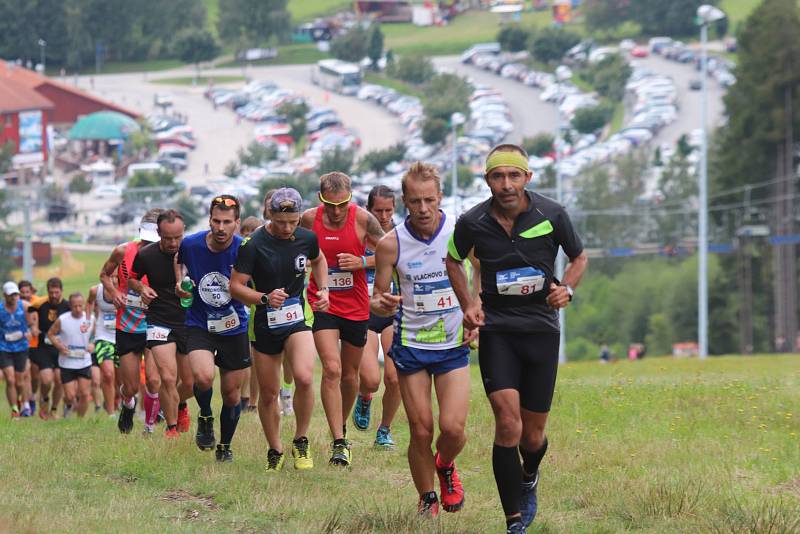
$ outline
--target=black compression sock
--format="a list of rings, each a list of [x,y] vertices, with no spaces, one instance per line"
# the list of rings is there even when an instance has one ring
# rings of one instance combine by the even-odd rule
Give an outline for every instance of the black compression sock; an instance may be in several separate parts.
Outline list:
[[[519,452],[523,460],[523,465],[524,475],[527,479],[532,480],[534,479],[539,468],[541,462],[548,448],[548,440],[545,436],[543,444],[537,451],[533,452],[528,451],[520,445],[519,448]]]
[[[505,515],[509,516],[520,514],[520,504],[522,477],[522,472],[519,455],[516,447],[504,447],[494,444],[492,454],[492,464],[498,491]]]
[[[220,431],[221,429],[220,443],[225,444],[230,444],[237,427],[241,411],[241,405],[237,403],[235,406],[223,406],[220,415]]]
[[[186,402],[185,401],[183,402],[179,402],[178,407],[179,410],[182,410],[186,408],[187,406]]]
[[[200,410],[200,416],[205,417],[209,417],[213,415],[211,407],[211,402],[213,394],[213,388],[209,388],[208,390],[204,391],[200,391],[198,387],[194,385],[194,396],[196,400]]]

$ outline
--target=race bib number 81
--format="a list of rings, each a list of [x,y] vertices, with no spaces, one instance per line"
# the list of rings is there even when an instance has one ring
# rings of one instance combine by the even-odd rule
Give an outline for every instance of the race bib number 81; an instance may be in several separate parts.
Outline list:
[[[529,295],[542,290],[544,288],[545,276],[543,272],[537,269],[530,267],[521,267],[523,268],[511,269],[497,272],[496,277],[497,290],[500,295],[513,295],[520,296]]]

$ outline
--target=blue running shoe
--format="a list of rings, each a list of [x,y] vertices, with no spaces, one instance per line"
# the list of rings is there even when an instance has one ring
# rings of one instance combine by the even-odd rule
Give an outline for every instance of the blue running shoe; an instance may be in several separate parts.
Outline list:
[[[34,414],[33,413],[30,408],[23,408],[21,412],[21,417],[26,418],[26,417],[30,417]]]
[[[354,424],[358,430],[364,431],[368,429],[370,421],[370,410],[372,399],[368,399],[359,394],[357,398],[352,417]]]
[[[537,510],[537,489],[539,478],[539,474],[538,470],[536,476],[533,481],[523,482],[522,487],[520,505],[521,518],[525,527],[530,526],[536,516]]]
[[[29,402],[30,408],[31,413],[34,414],[36,413],[36,401],[35,399],[31,399]]]
[[[377,448],[387,449],[390,450],[395,448],[395,443],[392,438],[389,427],[387,427],[380,425],[377,431],[376,436],[374,443],[374,447]]]

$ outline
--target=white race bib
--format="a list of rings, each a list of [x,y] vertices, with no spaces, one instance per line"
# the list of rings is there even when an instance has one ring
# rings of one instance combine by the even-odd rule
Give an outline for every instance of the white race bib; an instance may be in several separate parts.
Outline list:
[[[515,295],[520,296],[530,295],[543,289],[545,282],[545,275],[542,271],[529,267],[522,267],[522,268],[503,270],[496,273],[496,282],[498,294],[503,295]]]
[[[148,308],[146,304],[144,304],[140,295],[132,294],[129,293],[126,297],[126,306],[134,308],[146,309]]]
[[[458,307],[459,303],[450,284],[449,280],[445,279],[437,282],[426,282],[414,283],[414,291],[413,295],[415,312],[419,314],[440,314],[448,312]]]
[[[10,342],[14,342],[22,339],[23,337],[23,332],[21,331],[14,331],[10,332],[6,332],[4,335],[5,341]]]
[[[45,336],[44,338],[44,342],[46,345],[50,345],[52,346],[53,344],[49,337]]]
[[[171,333],[171,329],[166,327],[154,326],[148,325],[146,333],[146,337],[147,341],[167,341],[168,337]]]
[[[218,314],[220,317],[208,315],[207,324],[207,330],[211,333],[223,333],[235,329],[240,326],[240,320],[238,315],[233,307],[229,307],[227,315]]]
[[[105,329],[114,331],[116,327],[116,313],[103,313],[103,325]]]
[[[303,308],[300,303],[300,299],[297,297],[286,300],[280,309],[267,308],[268,328],[278,328],[283,327],[301,322],[305,320]]]
[[[68,353],[68,358],[79,359],[83,359],[86,354],[86,349],[82,347],[80,348],[76,348],[70,347]]]
[[[344,291],[353,289],[354,285],[354,273],[347,271],[333,270],[329,270],[328,281],[330,291]]]

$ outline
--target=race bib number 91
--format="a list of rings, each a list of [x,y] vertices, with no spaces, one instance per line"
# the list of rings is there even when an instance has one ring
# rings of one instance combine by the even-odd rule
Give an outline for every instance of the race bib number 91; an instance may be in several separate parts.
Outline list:
[[[543,272],[537,269],[530,267],[521,267],[523,268],[511,269],[497,272],[496,277],[496,282],[498,294],[503,295],[514,295],[519,296],[530,295],[543,289],[545,282],[545,276]]]
[[[428,282],[414,283],[414,292],[413,296],[415,312],[421,314],[440,314],[448,312],[458,307],[458,302],[448,279],[435,282]]]
[[[268,328],[279,328],[284,327],[301,322],[305,320],[303,309],[300,303],[300,299],[297,297],[286,300],[281,308],[277,309],[267,307]]]

